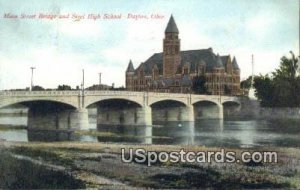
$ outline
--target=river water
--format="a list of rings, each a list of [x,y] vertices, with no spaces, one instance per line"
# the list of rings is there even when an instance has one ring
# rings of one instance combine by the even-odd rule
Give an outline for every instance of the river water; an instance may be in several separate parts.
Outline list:
[[[43,131],[20,129],[12,129],[0,130],[0,139],[8,141],[21,141],[25,142],[32,141],[42,141],[46,142],[59,141],[82,141],[105,142],[137,143],[154,144],[167,144],[190,145],[199,145],[219,147],[258,147],[262,146],[285,147],[300,147],[300,120],[296,121],[284,120],[200,120],[196,122],[172,122],[154,123],[153,127],[145,126],[111,126],[97,125],[95,119],[90,118],[90,130],[96,132],[97,135],[83,134],[76,134],[71,131]],[[16,125],[26,125],[27,121],[27,116],[9,116],[0,116],[0,124],[8,127]]]

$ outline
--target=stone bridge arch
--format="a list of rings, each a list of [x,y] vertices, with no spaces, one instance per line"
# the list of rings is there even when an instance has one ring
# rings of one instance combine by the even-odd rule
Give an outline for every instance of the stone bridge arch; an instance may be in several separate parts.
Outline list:
[[[138,104],[141,106],[143,106],[144,102],[144,93],[138,92],[117,91],[87,91],[85,94],[85,107],[88,107],[95,103],[105,100],[114,99],[121,99],[137,103]]]
[[[34,102],[50,102],[60,104],[64,104],[69,106],[75,109],[78,108],[78,102],[69,101],[64,98],[58,98],[40,97],[21,97],[19,98],[6,98],[2,99],[0,105],[0,109],[11,105],[18,104]]]
[[[187,102],[183,100],[179,99],[165,98],[159,98],[155,100],[150,100],[148,103],[148,104],[151,108],[153,105],[165,102],[172,102],[180,104],[184,106],[187,106]]]
[[[235,100],[227,100],[222,103],[223,107],[224,118],[232,118],[236,117],[240,110],[241,110],[241,106],[242,107],[240,102]]]
[[[240,99],[237,97],[225,96],[221,98],[221,101],[224,106],[224,103],[229,103],[227,102],[232,103],[241,104]]]
[[[89,103],[91,104],[85,106],[89,109],[92,105],[97,111],[97,126],[101,128],[102,126],[109,125],[140,125],[144,124],[143,105],[139,102],[134,99],[125,97],[107,97],[103,98],[103,97],[94,102],[95,101]]]
[[[102,102],[109,101],[126,101],[131,102],[139,106],[140,107],[144,106],[143,105],[141,102],[136,100],[136,99],[128,97],[100,97],[96,98],[91,98],[93,99],[86,98],[85,108],[86,106],[86,108],[90,107],[94,104],[95,105]]]
[[[205,99],[201,99],[203,100],[196,100],[192,102],[192,106],[193,104],[194,106],[198,104],[204,103],[213,104],[219,107],[222,107],[222,103],[221,105],[220,102],[212,100],[206,99],[208,100]]]
[[[213,100],[205,99],[201,99],[203,100],[194,101],[193,103],[195,120],[204,119],[219,119],[223,118],[223,107],[221,103]]]
[[[225,100],[227,101],[223,101],[222,103],[223,107],[225,105],[232,105],[241,106],[241,103],[239,101],[233,100]]]
[[[169,101],[172,102],[176,102],[180,103],[185,106],[189,105],[187,103],[187,99],[180,98],[164,97],[150,97],[148,101],[148,106],[151,106],[158,103],[163,102]]]
[[[149,103],[149,107],[151,107],[152,111],[152,120],[155,124],[159,124],[162,122],[184,121],[186,121],[191,118],[189,118],[187,110],[188,106],[186,102],[181,99],[163,98],[158,99],[160,100],[152,101],[150,105]]]

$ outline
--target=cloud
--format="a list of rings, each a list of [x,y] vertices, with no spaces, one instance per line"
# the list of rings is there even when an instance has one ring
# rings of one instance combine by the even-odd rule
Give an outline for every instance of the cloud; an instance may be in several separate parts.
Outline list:
[[[97,24],[95,24],[95,21],[91,20],[77,20],[79,21],[72,20],[68,20],[66,21],[61,21],[57,22],[57,26],[56,27],[58,31],[59,34],[62,34],[67,36],[76,38],[80,39],[89,38],[94,38],[94,40],[97,36],[102,35],[102,29],[101,25]]]
[[[192,1],[188,3],[184,1],[157,1],[149,3],[148,1],[131,1],[130,3],[123,1],[106,2],[92,1],[88,3],[81,1],[75,4],[71,1],[49,1],[41,3],[34,0],[25,3],[18,1],[7,2],[0,0],[0,85],[0,89],[23,88],[30,85],[30,66],[36,66],[34,82],[45,87],[55,87],[60,84],[68,84],[74,86],[81,84],[81,70],[85,68],[86,78],[86,86],[98,83],[98,72],[103,74],[102,82],[109,84],[114,83],[118,86],[125,84],[125,73],[129,59],[133,60],[135,68],[154,53],[162,52],[162,43],[165,27],[172,12],[180,31],[181,50],[198,49],[212,47],[215,53],[235,55],[241,68],[242,77],[244,78],[251,74],[251,54],[255,55],[255,74],[271,72],[278,66],[281,56],[292,49],[295,53],[299,51],[299,30],[298,19],[298,9],[294,6],[297,0],[283,1],[233,1],[229,3],[224,1]],[[147,14],[158,13],[165,16],[165,19],[151,20],[141,20],[137,21],[124,19],[116,21],[71,20],[61,21],[52,21],[8,20],[1,18],[3,12],[12,12],[19,13],[23,12],[74,13],[82,14],[97,13],[134,13]]]

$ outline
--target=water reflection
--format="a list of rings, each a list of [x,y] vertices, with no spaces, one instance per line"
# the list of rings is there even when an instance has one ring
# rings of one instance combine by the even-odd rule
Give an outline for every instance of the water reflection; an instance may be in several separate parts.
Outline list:
[[[297,125],[292,125],[287,121],[283,122],[285,125],[276,121],[252,120],[248,121],[205,120],[201,120],[196,122],[165,122],[155,123],[154,127],[132,126],[106,126],[98,125],[98,130],[109,133],[110,132],[124,138],[108,137],[98,137],[98,140],[102,142],[108,141],[117,142],[132,142],[141,143],[164,144],[200,145],[223,147],[248,147],[269,146],[300,147],[300,138],[299,140],[300,130],[299,126],[300,121],[295,121]],[[131,138],[126,138],[124,137],[133,137]],[[134,135],[137,138],[133,138]]]
[[[75,131],[64,131],[44,130],[29,130],[27,131],[28,137],[28,141],[31,142],[50,142],[69,141],[75,141],[94,142],[98,142],[97,137],[92,136],[88,135],[78,135],[73,132]]]
[[[90,121],[90,129],[92,134],[88,133],[80,134],[75,134],[74,131],[28,130],[0,130],[0,139],[5,139],[8,141],[42,141],[46,142],[59,141],[82,141],[105,142],[137,143],[150,144],[168,144],[191,145],[199,145],[219,147],[247,147],[268,146],[291,147],[300,147],[300,121],[274,120],[267,121],[265,120],[251,120],[247,121],[241,120],[230,121],[222,120],[200,120],[196,122],[156,122],[153,126],[121,125],[97,125],[95,119]],[[24,122],[24,117],[12,117],[11,120],[18,124]],[[8,117],[2,120],[9,121]]]
[[[26,126],[27,124],[27,115],[24,116],[20,115],[12,115],[6,116],[8,115],[1,115],[0,113],[0,124],[3,125],[22,125]]]
[[[8,141],[14,141],[27,142],[28,140],[28,133],[26,129],[21,129],[15,130],[14,129],[10,130],[0,131],[0,139]]]
[[[71,131],[61,131],[43,130],[28,130],[28,141],[32,142],[37,141],[48,142],[65,141],[69,141],[78,140],[73,138],[75,137],[73,136]]]

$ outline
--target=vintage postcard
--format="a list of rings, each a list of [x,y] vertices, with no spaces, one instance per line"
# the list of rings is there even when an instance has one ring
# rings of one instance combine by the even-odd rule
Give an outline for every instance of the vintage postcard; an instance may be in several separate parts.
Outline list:
[[[300,0],[186,0],[130,0],[89,0],[44,0],[0,0],[0,189],[300,189],[300,68],[299,32]]]

